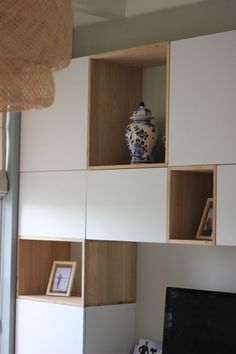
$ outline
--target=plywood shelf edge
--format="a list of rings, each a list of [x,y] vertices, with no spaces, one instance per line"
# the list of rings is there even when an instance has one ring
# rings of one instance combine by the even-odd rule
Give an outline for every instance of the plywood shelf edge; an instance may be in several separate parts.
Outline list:
[[[135,169],[154,168],[162,168],[167,167],[167,164],[165,163],[154,163],[152,164],[132,164],[116,165],[112,165],[94,166],[88,166],[88,170],[103,170],[110,169],[108,170],[117,169]]]
[[[210,245],[215,245],[214,240],[210,241],[200,240],[196,240],[180,239],[170,239],[169,238],[168,243],[173,244],[179,244],[184,245],[182,244],[189,245],[207,245],[212,246]]]
[[[161,42],[157,43],[153,43],[140,46],[134,47],[102,53],[91,55],[90,58],[92,60],[102,60],[121,64],[132,65],[144,68],[153,66],[158,65],[163,65],[166,61],[167,54],[169,50],[170,44],[169,42]]]

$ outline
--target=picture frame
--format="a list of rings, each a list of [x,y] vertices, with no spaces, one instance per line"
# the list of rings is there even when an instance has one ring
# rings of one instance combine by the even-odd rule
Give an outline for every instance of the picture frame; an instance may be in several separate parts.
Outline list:
[[[199,226],[196,237],[196,239],[201,240],[212,240],[213,238],[213,221],[214,216],[213,207],[213,198],[208,198],[206,203]]]
[[[157,354],[161,354],[162,352],[162,342],[145,338],[140,338],[139,342],[135,347],[133,351],[133,354],[140,354],[144,353]]]
[[[54,261],[52,267],[48,284],[47,288],[46,295],[61,296],[70,296],[71,294],[73,284],[75,276],[75,274],[77,266],[77,262],[71,261]]]

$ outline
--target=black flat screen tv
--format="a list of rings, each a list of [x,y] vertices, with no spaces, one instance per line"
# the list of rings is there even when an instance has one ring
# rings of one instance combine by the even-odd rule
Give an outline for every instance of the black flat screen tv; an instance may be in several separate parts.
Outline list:
[[[219,292],[168,287],[166,291],[165,314],[163,340],[163,354],[236,354],[236,294]]]

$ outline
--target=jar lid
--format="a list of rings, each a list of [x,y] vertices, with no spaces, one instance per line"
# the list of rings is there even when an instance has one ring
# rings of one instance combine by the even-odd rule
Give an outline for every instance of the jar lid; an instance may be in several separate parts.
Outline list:
[[[147,108],[145,108],[145,105],[143,101],[141,101],[138,107],[134,109],[133,114],[130,118],[131,119],[137,120],[140,119],[153,119],[153,117],[151,115],[151,110]]]

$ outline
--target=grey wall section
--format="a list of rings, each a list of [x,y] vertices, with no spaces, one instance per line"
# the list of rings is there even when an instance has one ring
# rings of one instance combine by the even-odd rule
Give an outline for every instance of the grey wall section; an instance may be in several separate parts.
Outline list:
[[[150,244],[142,243],[138,245],[137,290],[136,323],[136,340],[143,337],[162,340],[163,328],[164,311],[165,291],[167,286],[172,286],[214,290],[236,292],[236,282],[235,278],[236,260],[236,247],[212,246],[198,246],[162,244]]]
[[[10,113],[7,123],[9,135],[8,136],[9,140],[8,141],[9,153],[7,159],[7,170],[9,181],[9,192],[6,197],[4,197],[2,205],[2,235],[1,260],[1,286],[2,290],[1,297],[1,304],[2,332],[0,336],[0,354],[14,354],[14,341],[15,319],[15,302],[16,266],[16,244],[17,230],[18,208],[18,194],[19,172],[19,143],[20,121],[20,113]]]
[[[139,45],[163,41],[171,41],[184,38],[236,29],[236,0],[212,0],[207,2],[199,3],[195,5],[178,7],[173,9],[155,12],[145,15],[119,20],[109,21],[87,26],[82,26],[74,29],[73,44],[73,56],[76,57],[88,55],[94,53],[131,47]]]

